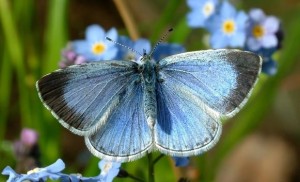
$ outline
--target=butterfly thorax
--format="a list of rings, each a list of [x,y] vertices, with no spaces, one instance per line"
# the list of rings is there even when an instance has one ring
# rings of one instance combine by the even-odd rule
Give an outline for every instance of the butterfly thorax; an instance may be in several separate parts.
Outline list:
[[[156,68],[156,64],[153,60],[149,59],[144,59],[144,64],[142,65],[141,76],[141,81],[144,93],[144,108],[147,119],[148,126],[152,128],[155,124],[157,116],[157,112],[156,107],[157,109],[156,96],[155,86],[156,84],[156,71],[155,66]]]

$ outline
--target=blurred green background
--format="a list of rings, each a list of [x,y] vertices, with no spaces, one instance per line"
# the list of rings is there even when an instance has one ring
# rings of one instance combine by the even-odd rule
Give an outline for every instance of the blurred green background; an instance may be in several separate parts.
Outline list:
[[[124,0],[115,0],[111,1],[103,0],[51,0],[46,1],[38,0],[0,0],[0,152],[0,171],[9,164],[13,169],[16,164],[16,160],[12,150],[11,143],[19,138],[20,131],[25,127],[34,128],[39,134],[42,167],[51,164],[58,158],[62,158],[66,164],[66,171],[70,173],[81,173],[85,175],[98,175],[97,159],[89,155],[82,138],[71,133],[62,127],[43,106],[38,97],[35,87],[35,82],[43,75],[57,69],[61,51],[66,45],[69,40],[80,39],[84,37],[85,28],[91,24],[99,24],[107,30],[112,27],[117,27],[119,34],[128,35],[134,39],[141,37],[149,38],[154,44],[170,26],[175,28],[167,41],[183,44],[189,51],[202,49],[206,49],[202,40],[206,33],[200,29],[190,29],[186,24],[185,15],[189,11],[184,0],[170,0],[165,2],[157,0],[140,0],[136,1]],[[193,181],[259,181],[300,181],[300,33],[300,0],[294,0],[252,1],[240,0],[230,1],[239,9],[247,11],[252,8],[262,8],[267,15],[275,15],[281,20],[284,33],[283,48],[275,55],[279,66],[277,75],[270,77],[262,74],[259,83],[245,108],[231,120],[224,123],[224,131],[220,140],[215,147],[204,155],[193,157],[189,166],[185,168],[175,168],[173,162],[167,157],[162,158],[155,167],[156,181],[175,181],[182,177],[186,177]],[[147,159],[143,159],[122,165],[125,170],[142,178],[147,177]],[[5,181],[4,176],[0,176],[0,181]],[[117,182],[125,179],[116,179]]]

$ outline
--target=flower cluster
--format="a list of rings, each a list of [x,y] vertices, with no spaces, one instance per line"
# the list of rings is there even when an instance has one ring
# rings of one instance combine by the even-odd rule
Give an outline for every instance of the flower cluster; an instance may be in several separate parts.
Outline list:
[[[209,44],[213,48],[239,48],[257,53],[264,59],[262,71],[267,74],[272,75],[276,73],[277,69],[277,65],[272,57],[274,52],[275,52],[280,48],[280,44],[282,37],[282,31],[280,26],[280,22],[275,16],[266,16],[261,9],[253,9],[246,13],[243,11],[239,11],[231,4],[227,1],[220,2],[217,0],[187,0],[187,4],[191,10],[187,15],[187,23],[192,28],[204,28],[209,32],[210,36]]]
[[[79,174],[65,174],[60,171],[64,170],[65,166],[64,162],[60,159],[59,158],[56,162],[46,167],[42,168],[36,168],[27,172],[27,174],[19,174],[12,169],[8,165],[2,172],[3,175],[8,175],[9,177],[7,181],[8,182],[15,182],[30,181],[34,182],[47,181],[47,179],[55,180],[59,180],[59,179],[63,182],[85,182],[83,181],[90,182],[111,182],[118,174],[120,170],[120,164],[118,163],[110,162],[103,160],[98,163],[98,166],[100,170],[100,174],[94,177],[84,177]]]
[[[149,40],[143,38],[133,41],[129,37],[125,36],[119,36],[117,31],[114,27],[106,32],[100,25],[91,25],[87,27],[85,34],[85,39],[81,40],[77,40],[69,42],[66,48],[62,52],[62,58],[59,65],[62,68],[75,64],[79,64],[87,62],[99,61],[110,60],[125,60],[139,62],[140,58],[144,52],[149,53],[151,49],[151,44]],[[157,50],[153,54],[153,58],[156,60],[162,59],[164,57],[174,54],[184,52],[185,48],[178,44],[174,44],[162,43],[158,45]],[[107,41],[107,37],[121,45],[121,46],[108,40]]]

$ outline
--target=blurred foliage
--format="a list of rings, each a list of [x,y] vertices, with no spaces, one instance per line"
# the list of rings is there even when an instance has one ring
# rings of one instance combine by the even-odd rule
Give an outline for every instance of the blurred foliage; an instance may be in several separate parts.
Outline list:
[[[157,0],[151,1],[142,0],[137,2],[128,0],[120,6],[116,5],[121,1],[108,1],[58,0],[44,1],[28,0],[24,1],[0,0],[0,97],[0,170],[9,165],[14,166],[15,161],[9,141],[17,140],[20,130],[24,127],[29,127],[38,131],[40,138],[39,142],[42,156],[41,160],[44,165],[52,163],[58,158],[64,159],[70,172],[81,172],[86,175],[94,175],[98,173],[97,165],[98,159],[85,154],[86,150],[81,138],[68,133],[51,115],[42,105],[38,97],[35,87],[35,82],[43,75],[57,69],[61,49],[66,45],[68,40],[82,37],[86,26],[90,24],[97,23],[106,28],[117,27],[120,34],[129,34],[132,38],[147,37],[154,43],[158,40],[163,33],[170,27],[174,27],[175,31],[170,36],[169,41],[181,43],[189,50],[206,49],[202,40],[206,33],[202,30],[189,29],[186,24],[185,15],[188,10],[185,1],[172,0],[165,2]],[[174,167],[173,163],[167,156],[158,162],[155,169],[157,181],[174,181],[187,173],[188,170],[193,173],[194,179],[206,181],[211,181],[216,173],[221,162],[243,138],[261,126],[269,116],[271,112],[278,111],[282,121],[288,120],[290,116],[281,113],[292,111],[280,107],[279,112],[275,106],[283,89],[292,89],[294,100],[290,98],[290,104],[298,107],[293,109],[297,113],[295,122],[299,123],[299,95],[300,85],[299,62],[300,54],[299,50],[300,30],[300,4],[297,0],[251,1],[234,0],[234,2],[238,7],[248,10],[254,7],[262,8],[268,14],[275,15],[281,19],[285,36],[282,50],[276,55],[279,65],[278,74],[272,77],[262,75],[254,94],[244,109],[228,123],[220,141],[214,149],[203,155],[192,158],[192,164],[195,168],[190,168],[183,170]],[[124,169],[144,179],[147,175],[147,159],[142,159],[121,165]],[[300,135],[293,133],[292,137],[300,148]],[[3,176],[0,176],[0,181],[4,180]],[[125,9],[125,16],[121,11]],[[116,179],[116,181],[123,181],[123,179]],[[127,14],[129,19],[124,18]]]

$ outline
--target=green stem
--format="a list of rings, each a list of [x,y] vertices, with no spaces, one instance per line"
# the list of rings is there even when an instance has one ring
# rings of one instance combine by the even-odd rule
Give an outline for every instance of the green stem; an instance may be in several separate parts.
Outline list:
[[[134,181],[144,182],[144,180],[132,175],[133,174],[128,173],[128,176],[126,177],[136,180]]]
[[[155,181],[154,176],[154,165],[152,153],[149,153],[148,156],[148,163],[149,167],[148,169],[148,173],[149,177],[148,175],[149,179],[148,177],[149,180],[147,181],[152,182],[154,182]]]
[[[163,157],[166,155],[162,154],[159,156],[155,159],[154,158],[153,165],[154,165]]]
[[[5,39],[5,46],[7,47],[8,55],[12,62],[16,70],[18,82],[19,95],[20,99],[20,111],[23,124],[27,125],[31,125],[32,121],[31,113],[28,88],[26,84],[26,73],[24,63],[24,53],[23,53],[20,39],[18,30],[16,25],[15,18],[13,15],[9,2],[6,0],[0,0],[0,21],[2,26],[3,32]]]

